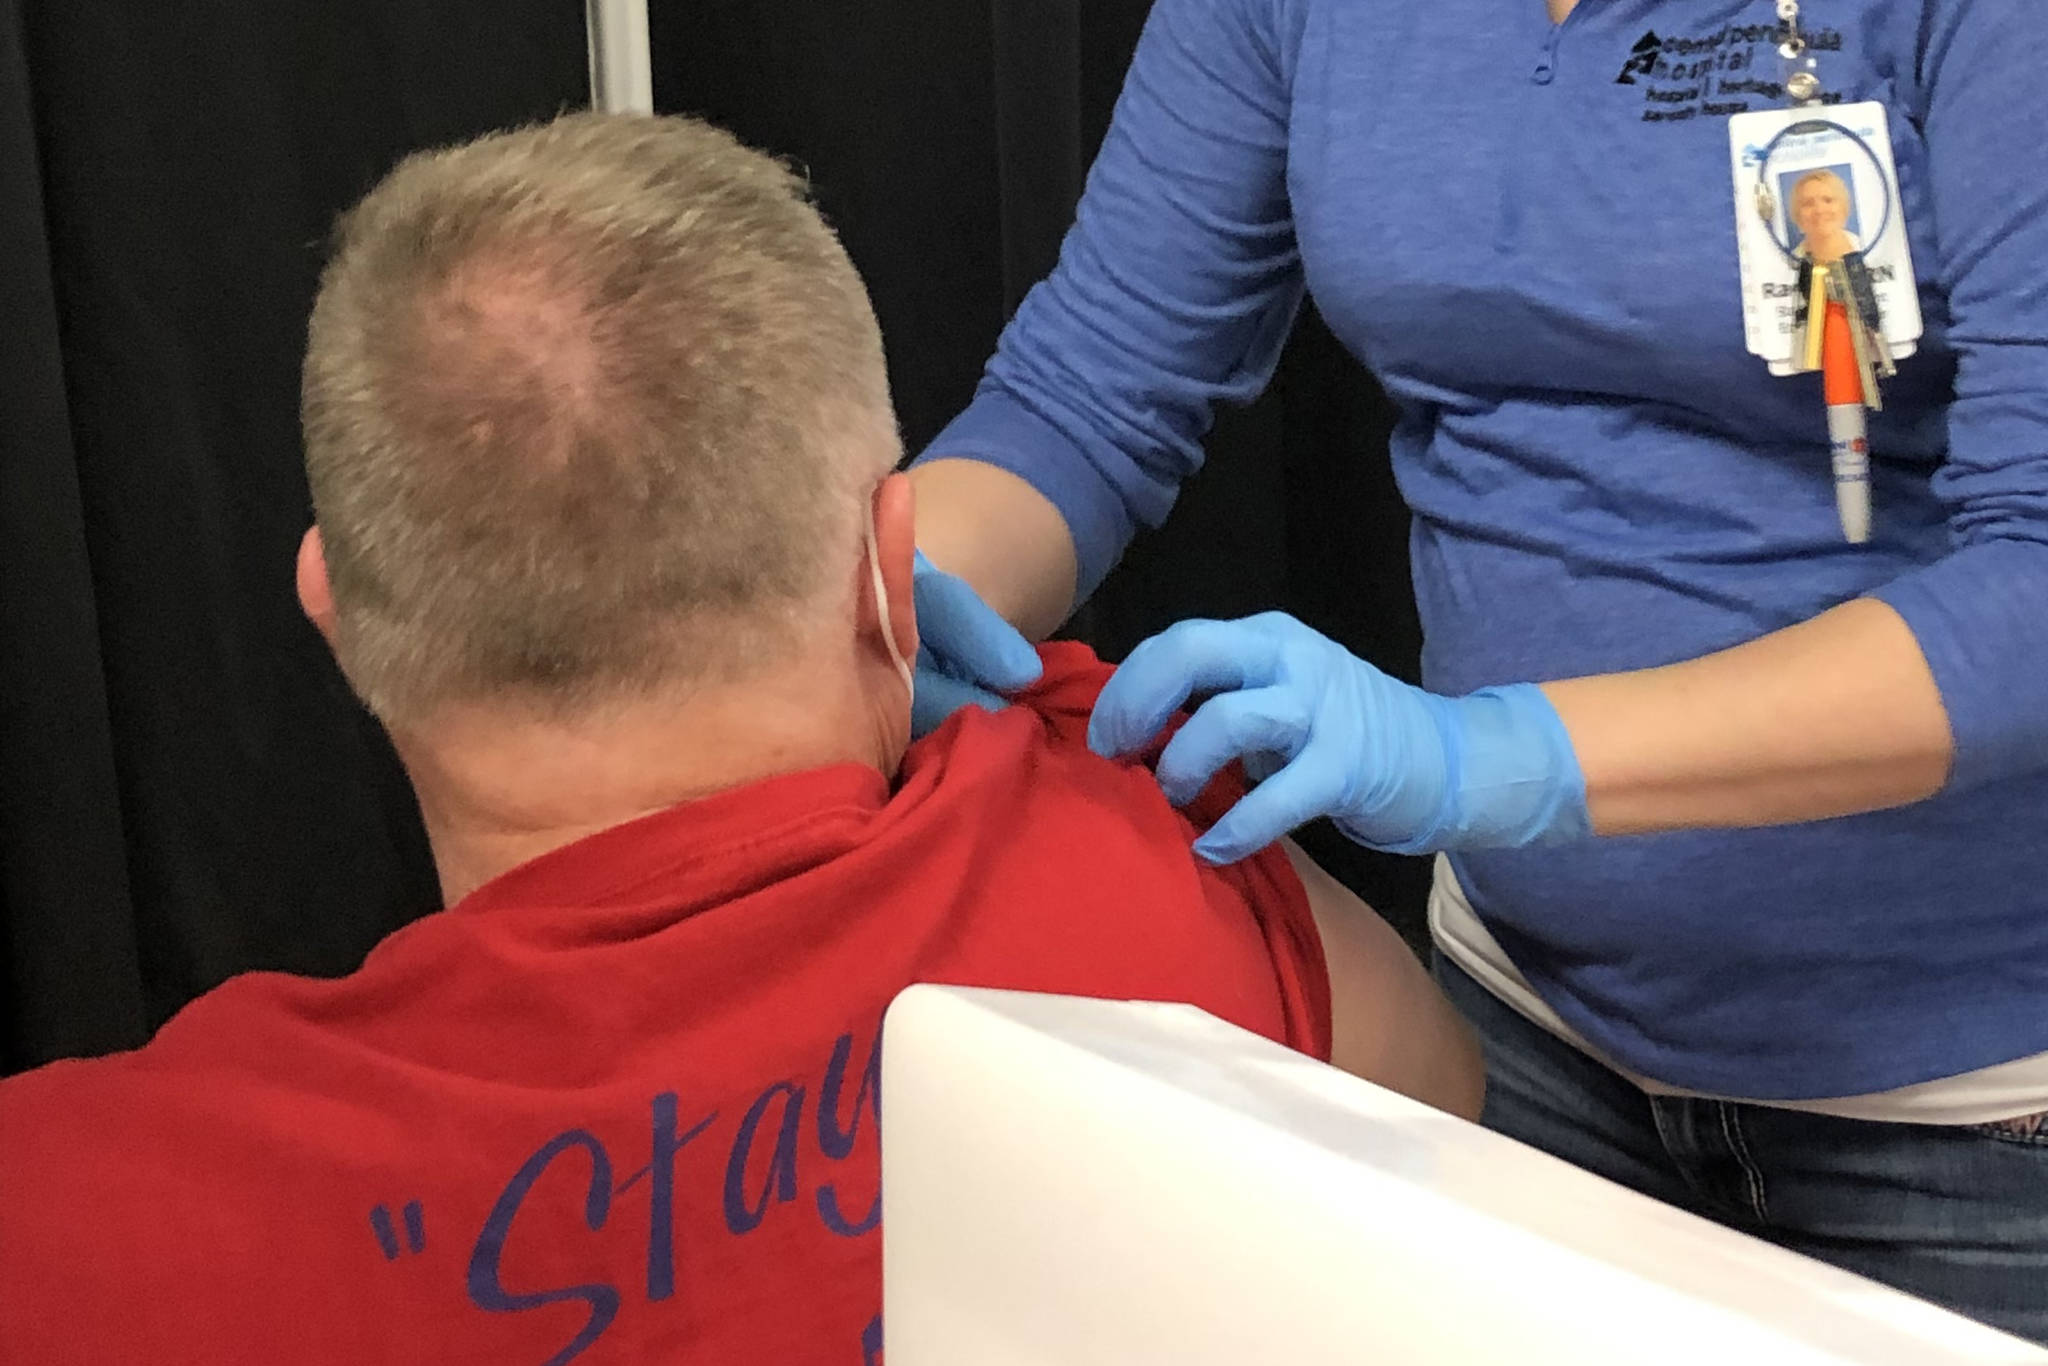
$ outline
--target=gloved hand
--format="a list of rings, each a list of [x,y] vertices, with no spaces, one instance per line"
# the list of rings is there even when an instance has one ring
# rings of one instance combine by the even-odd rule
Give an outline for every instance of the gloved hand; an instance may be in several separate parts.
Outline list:
[[[912,734],[920,737],[930,732],[962,705],[978,705],[994,712],[1008,705],[998,692],[1015,692],[1038,680],[1043,666],[1029,641],[983,601],[965,581],[939,570],[920,550],[915,554],[913,587],[920,641],[913,692]]]
[[[1518,846],[1590,835],[1584,781],[1566,730],[1540,688],[1525,683],[1448,699],[1397,681],[1286,614],[1270,613],[1235,622],[1185,621],[1139,645],[1107,684],[1092,713],[1088,742],[1097,753],[1115,757],[1146,745],[1193,693],[1214,692],[1169,742],[1156,765],[1161,787],[1178,806],[1192,800],[1223,765],[1242,756],[1249,772],[1270,774],[1195,843],[1195,852],[1217,864],[1240,860],[1317,816],[1330,815],[1347,836],[1369,847],[1397,853]]]

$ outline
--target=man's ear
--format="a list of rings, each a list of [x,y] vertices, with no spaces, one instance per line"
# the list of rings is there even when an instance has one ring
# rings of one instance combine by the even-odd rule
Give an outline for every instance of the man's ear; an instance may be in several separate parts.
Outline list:
[[[878,563],[888,598],[890,620],[888,625],[905,660],[914,660],[919,644],[914,599],[915,515],[914,487],[906,474],[893,473],[881,482],[873,496],[872,511]]]
[[[308,530],[302,540],[297,557],[296,584],[298,599],[305,614],[331,646],[333,642],[335,611],[324,555],[324,546],[319,529],[315,526]]]

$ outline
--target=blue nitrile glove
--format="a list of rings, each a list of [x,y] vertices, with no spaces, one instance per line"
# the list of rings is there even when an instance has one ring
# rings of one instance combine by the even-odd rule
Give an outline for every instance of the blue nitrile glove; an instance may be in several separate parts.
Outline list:
[[[1088,741],[1096,752],[1115,757],[1146,745],[1193,693],[1212,693],[1163,750],[1156,768],[1161,787],[1176,805],[1193,800],[1222,766],[1242,756],[1249,772],[1270,774],[1195,843],[1196,853],[1217,864],[1242,859],[1317,816],[1330,815],[1349,838],[1396,854],[1516,846],[1584,837],[1590,833],[1584,782],[1567,731],[1539,687],[1527,684],[1485,689],[1462,698],[1445,698],[1397,681],[1286,614],[1269,613],[1237,622],[1185,621],[1139,645],[1108,683],[1093,710]]]
[[[1008,705],[998,693],[1018,691],[1038,680],[1043,668],[1036,651],[1014,627],[985,603],[965,581],[940,570],[919,550],[915,555],[913,588],[920,642],[916,663],[912,710],[912,734],[920,737],[935,729],[959,707],[972,704],[993,711]]]

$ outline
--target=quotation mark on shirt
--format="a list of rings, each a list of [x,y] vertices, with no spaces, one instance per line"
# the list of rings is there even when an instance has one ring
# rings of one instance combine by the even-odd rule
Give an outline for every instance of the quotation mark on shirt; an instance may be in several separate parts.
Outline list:
[[[369,1222],[387,1261],[396,1261],[401,1254],[398,1236],[388,1207],[380,1203],[370,1211]],[[401,1211],[405,1232],[406,1250],[414,1254],[424,1252],[425,1236],[423,1211],[420,1201],[406,1202]]]

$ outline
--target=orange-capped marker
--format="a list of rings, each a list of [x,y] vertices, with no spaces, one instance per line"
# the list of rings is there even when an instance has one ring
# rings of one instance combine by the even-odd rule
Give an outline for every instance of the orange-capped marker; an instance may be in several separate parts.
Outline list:
[[[1847,304],[1831,296],[1827,302],[1821,351],[1824,394],[1838,512],[1845,537],[1853,544],[1868,541],[1870,520],[1869,463],[1863,371],[1855,345]]]

